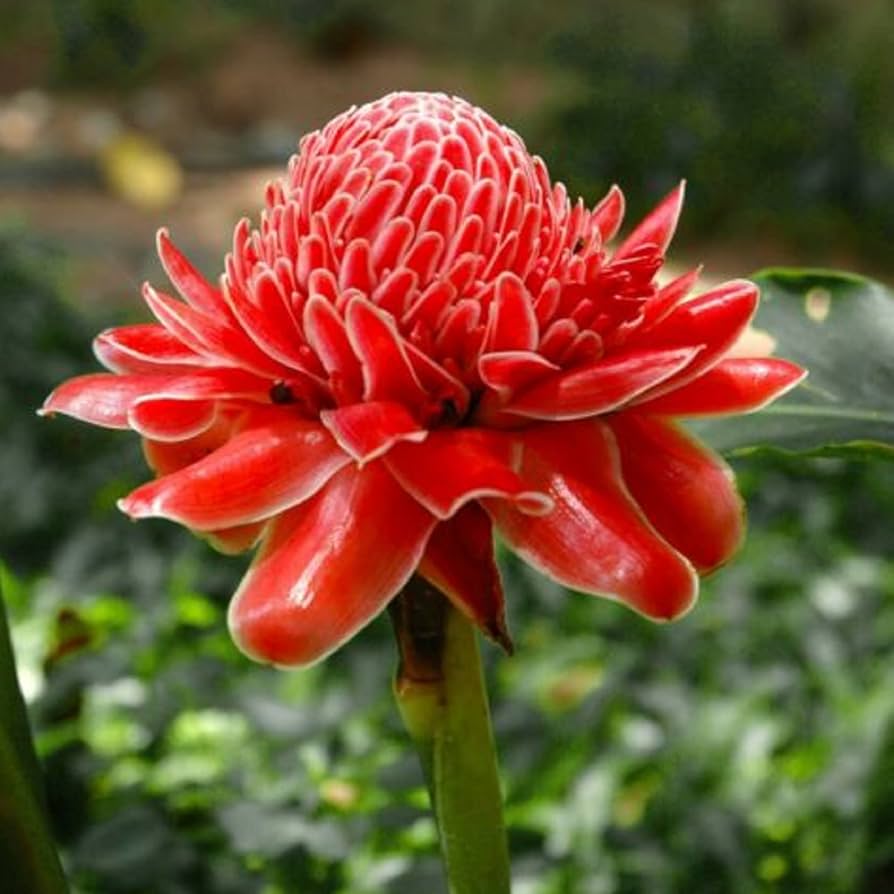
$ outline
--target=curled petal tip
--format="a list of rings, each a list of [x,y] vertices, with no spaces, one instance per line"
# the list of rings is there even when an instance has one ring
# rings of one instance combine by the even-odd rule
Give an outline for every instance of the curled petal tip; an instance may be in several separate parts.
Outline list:
[[[149,517],[153,514],[150,505],[138,496],[138,490],[129,495],[116,501],[116,507],[123,513],[134,520]]]
[[[555,507],[555,503],[549,495],[543,492],[534,490],[536,491],[526,491],[518,494],[511,498],[511,500],[521,512],[527,515],[536,516],[541,516],[548,515]]]
[[[505,619],[501,617],[488,624],[485,632],[496,644],[500,646],[508,657],[512,657],[515,651],[515,647],[512,639],[505,622]]]
[[[136,521],[146,518],[153,517],[155,514],[146,503],[132,499],[133,495],[116,500],[116,508],[125,515],[132,521]]]

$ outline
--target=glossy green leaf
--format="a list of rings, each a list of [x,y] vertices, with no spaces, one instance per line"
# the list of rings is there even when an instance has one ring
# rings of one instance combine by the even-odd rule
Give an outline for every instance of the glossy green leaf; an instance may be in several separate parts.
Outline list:
[[[691,426],[720,451],[736,454],[762,448],[815,454],[853,456],[880,455],[894,460],[894,293],[880,283],[854,275],[832,271],[782,268],[763,271],[753,278],[761,286],[762,298],[754,327],[774,339],[774,354],[797,362],[809,370],[808,378],[783,398],[755,415],[701,420]]]

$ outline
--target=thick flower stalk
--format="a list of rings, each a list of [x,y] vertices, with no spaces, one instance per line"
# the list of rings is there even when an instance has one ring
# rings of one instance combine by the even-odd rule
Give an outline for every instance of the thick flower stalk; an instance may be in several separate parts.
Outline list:
[[[308,665],[332,651],[382,610],[417,571],[490,636],[508,647],[503,596],[493,554],[492,527],[528,563],[570,588],[623,601],[648,617],[671,620],[687,610],[697,595],[699,576],[727,561],[742,539],[743,508],[727,465],[679,426],[680,417],[755,411],[800,381],[803,371],[782,359],[726,357],[756,310],[759,292],[749,281],[732,281],[690,299],[698,270],[659,285],[656,280],[681,210],[682,185],[616,245],[625,199],[615,187],[592,210],[572,201],[517,136],[466,101],[435,94],[397,93],[346,113],[304,138],[283,179],[269,186],[258,229],[240,221],[218,285],[207,282],[161,230],[157,250],[181,301],[146,284],[143,295],[157,322],[110,329],[96,337],[95,354],[111,372],[73,378],[50,395],[43,410],[142,435],[148,461],[158,477],[120,501],[131,518],[160,516],[182,523],[228,552],[260,547],[230,606],[230,626],[236,642],[251,657],[281,665]]]

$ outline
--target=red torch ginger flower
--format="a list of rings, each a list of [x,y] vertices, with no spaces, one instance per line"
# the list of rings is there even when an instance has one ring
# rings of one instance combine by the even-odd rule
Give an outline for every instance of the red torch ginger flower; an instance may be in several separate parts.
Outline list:
[[[304,139],[284,178],[269,187],[258,230],[241,221],[217,287],[205,280],[161,230],[158,254],[182,301],[146,285],[143,296],[159,322],[120,327],[99,334],[94,351],[110,372],[71,379],[50,395],[43,410],[141,434],[156,480],[135,490],[119,504],[133,518],[160,516],[182,523],[230,552],[261,545],[231,604],[230,625],[236,642],[249,656],[282,665],[305,665],[326,655],[380,612],[417,570],[492,636],[507,645],[502,590],[493,557],[492,526],[524,560],[570,588],[621,600],[652,619],[671,619],[686,611],[697,595],[698,576],[726,562],[743,537],[743,510],[730,471],[721,459],[682,430],[676,417],[754,411],[797,383],[804,373],[785,360],[724,358],[758,306],[758,289],[748,281],[732,281],[689,300],[697,270],[659,286],[655,281],[680,213],[683,191],[679,186],[613,250],[624,209],[623,194],[615,187],[592,210],[571,201],[517,136],[465,101],[436,94],[399,93],[347,112]]]

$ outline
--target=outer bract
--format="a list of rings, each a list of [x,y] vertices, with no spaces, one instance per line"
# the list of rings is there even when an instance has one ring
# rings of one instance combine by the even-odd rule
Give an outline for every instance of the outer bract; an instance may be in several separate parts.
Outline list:
[[[803,371],[782,359],[724,359],[756,310],[758,291],[749,281],[733,281],[691,299],[696,270],[658,287],[655,281],[680,213],[684,189],[677,188],[617,246],[609,248],[621,224],[625,200],[615,187],[592,209],[570,199],[515,134],[466,101],[437,94],[398,93],[345,113],[304,139],[284,178],[269,187],[258,230],[240,221],[218,285],[207,282],[161,230],[157,250],[180,299],[146,286],[143,295],[158,322],[112,329],[97,336],[94,351],[110,372],[71,379],[49,396],[44,408],[108,427],[133,429],[144,438],[147,459],[158,476],[120,502],[131,517],[164,516],[200,532],[225,551],[260,548],[230,607],[231,633],[247,655],[281,665],[307,665],[330,652],[378,613],[418,569],[490,635],[508,646],[502,590],[493,557],[492,526],[522,558],[564,585],[623,601],[650,618],[671,619],[686,611],[697,595],[698,576],[728,560],[743,536],[743,509],[727,465],[678,426],[677,417],[756,410],[798,382]]]

